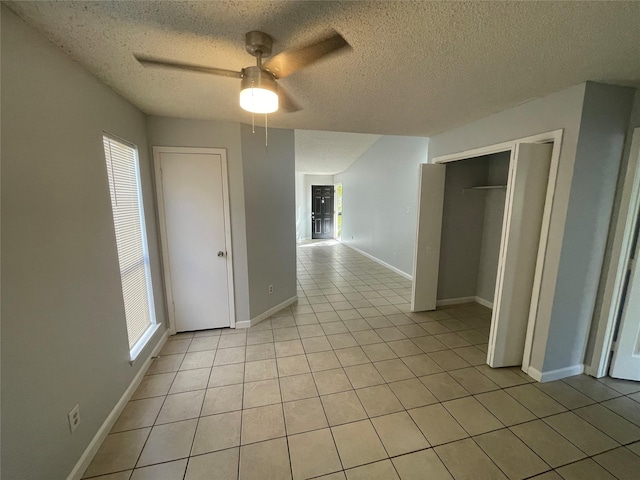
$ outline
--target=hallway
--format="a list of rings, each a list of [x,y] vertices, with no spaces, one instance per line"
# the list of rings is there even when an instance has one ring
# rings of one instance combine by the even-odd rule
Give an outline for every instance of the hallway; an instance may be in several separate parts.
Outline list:
[[[544,384],[536,383],[517,368],[491,369],[485,363],[491,311],[477,303],[453,306],[426,313],[409,313],[410,281],[333,240],[298,245],[298,303],[247,330],[216,330],[177,334],[169,339],[82,478],[109,480],[292,479],[321,478],[328,480],[501,479],[536,478],[540,480],[637,479],[640,468],[640,383],[580,376]]]

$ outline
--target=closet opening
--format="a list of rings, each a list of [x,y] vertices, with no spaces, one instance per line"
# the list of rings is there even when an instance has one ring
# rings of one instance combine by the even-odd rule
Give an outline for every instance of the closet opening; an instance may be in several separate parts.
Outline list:
[[[452,162],[446,168],[439,268],[440,273],[438,281],[437,306],[476,302],[489,308],[493,307],[504,214],[507,182],[509,170],[510,152],[501,152],[495,154]]]
[[[492,309],[491,325],[488,344],[487,363],[493,367],[520,366],[528,373],[538,309],[539,298],[562,131],[558,131],[494,146],[433,159],[435,163],[421,165],[418,210],[418,221],[412,295],[412,311],[434,310],[438,306],[476,302]]]

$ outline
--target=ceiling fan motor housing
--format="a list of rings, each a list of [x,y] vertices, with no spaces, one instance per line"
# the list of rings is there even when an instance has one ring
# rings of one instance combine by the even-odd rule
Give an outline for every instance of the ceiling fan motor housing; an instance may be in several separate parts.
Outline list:
[[[241,84],[241,90],[249,88],[259,88],[277,92],[277,84],[275,79],[272,74],[264,70],[257,66],[251,66],[243,69],[243,74]]]

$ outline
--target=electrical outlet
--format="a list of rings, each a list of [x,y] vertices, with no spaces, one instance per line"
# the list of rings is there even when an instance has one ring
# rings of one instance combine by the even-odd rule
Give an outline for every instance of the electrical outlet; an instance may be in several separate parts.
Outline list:
[[[273,285],[269,285],[268,288],[268,293],[271,294],[273,293]]]
[[[68,413],[68,417],[69,425],[71,433],[73,433],[80,423],[80,415],[79,404],[76,404],[72,410]]]

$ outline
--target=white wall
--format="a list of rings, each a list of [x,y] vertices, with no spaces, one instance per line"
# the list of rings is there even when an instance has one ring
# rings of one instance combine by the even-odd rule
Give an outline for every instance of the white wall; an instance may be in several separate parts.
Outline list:
[[[202,147],[225,148],[227,152],[232,239],[236,322],[250,320],[249,305],[249,284],[248,275],[243,166],[240,124],[233,122],[195,120],[152,116],[147,118],[149,146]]]
[[[264,129],[256,127],[256,133],[252,134],[251,126],[242,124],[241,128],[247,243],[247,256],[249,281],[250,313],[252,320],[274,307],[296,296],[296,252],[295,199],[295,164],[294,131],[283,129],[269,129],[269,146],[265,147]],[[273,285],[273,294],[268,294],[268,285]]]
[[[532,367],[541,372],[549,372],[581,365],[596,291],[599,268],[604,250],[602,235],[606,236],[612,198],[625,130],[625,109],[630,108],[630,89],[590,84],[581,84],[493,115],[430,138],[429,159],[444,155],[495,144],[558,129],[563,129],[563,140],[548,240],[531,363]],[[581,268],[579,277],[566,262],[569,258],[588,266],[586,270]],[[594,226],[585,238],[579,238],[585,234],[586,222]],[[592,197],[587,191],[595,187]],[[580,136],[583,123],[585,135]],[[593,212],[590,217],[583,212]],[[573,184],[574,172],[577,180]]]
[[[334,176],[326,175],[296,174],[296,237],[298,240],[311,239],[311,219],[312,204],[311,200],[311,185],[334,185]],[[337,206],[337,197],[334,201],[334,206]],[[337,228],[336,224],[333,229]]]
[[[429,142],[428,138],[414,137],[384,136],[368,150],[346,171],[334,177],[335,183],[343,182],[343,216],[342,241],[361,250],[409,275],[412,275],[416,225],[419,164],[426,162]]]
[[[2,479],[65,479],[157,343],[165,328],[161,328],[133,366],[130,361],[118,260],[102,140],[105,131],[138,145],[143,195],[157,320],[164,324],[165,318],[150,160],[143,114],[37,34],[5,7],[1,7],[1,43],[2,227],[2,346]],[[73,434],[69,432],[67,413],[79,402],[82,422]]]

